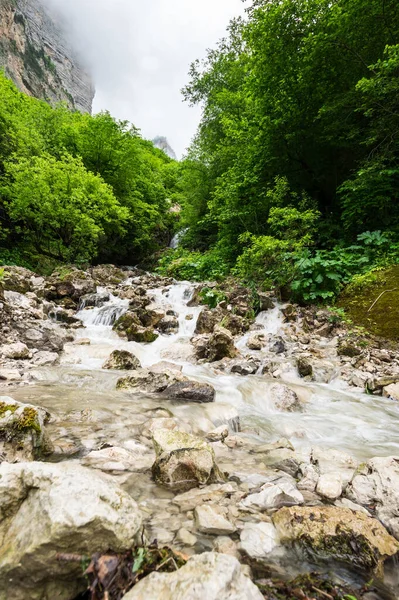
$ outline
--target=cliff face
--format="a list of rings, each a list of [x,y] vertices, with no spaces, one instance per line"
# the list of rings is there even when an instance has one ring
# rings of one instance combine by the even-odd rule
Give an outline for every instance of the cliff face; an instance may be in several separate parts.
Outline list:
[[[41,4],[40,0],[0,0],[0,66],[22,91],[30,95],[54,103],[65,100],[70,108],[86,112],[91,112],[94,95],[94,87],[89,75],[68,43],[60,25],[54,16]]]
[[[157,136],[157,137],[153,139],[153,142],[154,146],[164,151],[166,155],[175,160],[177,159],[176,155],[173,149],[170,145],[166,137],[162,136]]]

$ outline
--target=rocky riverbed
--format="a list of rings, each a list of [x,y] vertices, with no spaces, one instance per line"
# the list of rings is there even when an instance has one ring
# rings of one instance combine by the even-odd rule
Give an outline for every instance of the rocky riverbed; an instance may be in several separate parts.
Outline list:
[[[273,587],[275,580],[286,582],[302,573],[317,571],[366,600],[399,596],[397,558],[399,547],[399,354],[394,346],[349,329],[331,311],[281,304],[267,294],[259,294],[255,308],[249,291],[235,284],[226,286],[225,299],[214,309],[199,304],[200,286],[171,280],[134,270],[102,265],[83,271],[69,268],[44,278],[18,267],[7,267],[1,284],[0,407],[0,600],[81,599],[87,586],[80,563],[58,560],[60,555],[91,557],[95,553],[122,553],[137,545],[169,546],[190,560],[176,572],[148,575],[124,597],[129,598],[174,599],[291,597]]]

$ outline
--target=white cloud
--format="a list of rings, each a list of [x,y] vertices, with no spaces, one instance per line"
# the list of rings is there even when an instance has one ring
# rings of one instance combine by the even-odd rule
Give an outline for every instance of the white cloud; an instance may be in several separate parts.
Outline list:
[[[193,59],[204,57],[207,48],[214,46],[218,39],[223,36],[230,19],[244,13],[243,0],[139,0],[44,0],[57,9],[68,22],[76,45],[82,50],[92,71],[97,91],[94,106],[95,112],[106,108],[117,118],[128,119],[141,129],[144,136],[151,139],[157,135],[165,135],[178,155],[182,154],[192,138],[199,120],[200,112],[198,108],[191,108],[183,101],[180,90],[188,81],[188,68]]]

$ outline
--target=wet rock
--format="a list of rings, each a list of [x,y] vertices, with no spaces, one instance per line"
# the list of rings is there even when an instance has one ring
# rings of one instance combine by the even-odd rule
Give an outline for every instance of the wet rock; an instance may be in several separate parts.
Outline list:
[[[128,370],[136,370],[141,368],[140,361],[131,353],[127,351],[123,350],[116,350],[111,353],[111,355],[103,365],[102,369]]]
[[[31,278],[34,277],[34,273],[22,267],[12,266],[5,266],[2,279],[2,289],[17,292],[23,294],[27,292],[31,289]]]
[[[223,317],[218,310],[213,310],[203,309],[198,318],[196,326],[195,333],[198,334],[212,333],[216,324],[220,322]]]
[[[15,360],[22,359],[28,359],[30,355],[30,351],[27,345],[20,342],[4,345],[0,347],[0,352],[2,356],[6,358]]]
[[[125,337],[129,341],[133,341],[141,343],[150,343],[156,340],[159,336],[152,329],[143,327],[140,320],[138,318],[135,313],[127,312],[116,320],[113,328],[121,337]]]
[[[155,373],[158,373],[166,371],[176,371],[181,372],[183,368],[182,365],[180,365],[167,361],[161,361],[151,366],[151,371]]]
[[[153,441],[156,454],[156,460],[152,469],[154,480],[159,484],[175,489],[188,490],[199,485],[205,485],[226,479],[217,466],[213,450],[205,441],[184,432],[161,429],[155,431],[153,435]]]
[[[313,369],[311,364],[307,358],[303,356],[299,356],[296,363],[297,365],[298,372],[301,377],[305,377],[310,376],[313,374]]]
[[[272,298],[266,293],[264,292],[258,292],[259,305],[259,309],[261,312],[275,308],[275,305]]]
[[[54,365],[59,361],[59,356],[56,352],[40,351],[33,355],[32,364],[38,367]]]
[[[14,382],[19,381],[22,379],[22,375],[18,369],[0,369],[0,379],[1,381],[5,381]]]
[[[170,386],[185,379],[183,375],[181,375],[179,371],[175,370],[154,371],[150,369],[142,369],[133,371],[127,376],[119,379],[116,385],[117,389],[134,390],[138,390],[153,393],[161,393]]]
[[[98,292],[100,293],[95,292],[81,296],[80,301],[79,308],[82,309],[88,307],[101,307],[110,300],[110,292]]]
[[[229,430],[227,426],[223,425],[222,425],[211,431],[206,434],[206,439],[211,442],[215,442],[222,441],[222,442],[227,438],[229,434]]]
[[[236,491],[236,485],[231,483],[227,483],[223,484],[216,484],[208,485],[204,488],[196,489],[192,489],[184,493],[175,496],[173,503],[180,507],[180,511],[184,512],[194,510],[196,506],[201,505],[207,502],[217,503],[224,498],[229,496]]]
[[[303,495],[298,490],[294,482],[291,478],[274,476],[270,476],[271,480],[263,485],[259,493],[251,494],[241,501],[240,506],[245,509],[253,509],[264,510],[280,508],[284,506],[290,506],[303,504],[304,500]]]
[[[297,309],[294,305],[290,304],[289,304],[283,308],[282,312],[287,322],[294,322],[297,320],[298,316]]]
[[[339,473],[331,473],[327,474],[324,474],[319,477],[316,489],[316,492],[320,495],[330,500],[335,500],[341,496],[343,489],[341,477]]]
[[[255,350],[260,351],[263,347],[265,343],[265,335],[263,334],[254,334],[249,337],[249,338],[247,342],[247,347],[252,350]]]
[[[385,376],[373,378],[369,378],[366,383],[366,391],[380,393],[382,393],[383,388],[388,386],[399,382],[399,375],[389,375]]]
[[[343,340],[345,341],[341,341],[337,348],[337,354],[340,356],[345,356],[352,357],[359,356],[361,353],[361,349],[358,348],[354,342],[347,341]]]
[[[240,548],[250,557],[256,559],[262,559],[267,558],[270,553],[279,545],[276,529],[272,523],[264,523],[266,522],[255,523],[247,522],[244,526],[240,534]]]
[[[92,470],[68,463],[52,464],[35,462],[10,465],[4,462],[0,467],[0,560],[2,567],[0,573],[0,600],[40,600],[45,597],[67,600],[86,590],[87,585],[79,563],[58,561],[56,553],[68,553],[89,556],[98,551],[106,552],[110,547],[117,552],[126,551],[134,545],[141,526],[141,514],[134,500],[109,478]]]
[[[157,328],[161,333],[172,333],[177,331],[179,327],[179,323],[178,319],[174,316],[166,316],[158,323]]]
[[[278,336],[277,336],[270,346],[269,348],[270,352],[272,352],[276,354],[280,354],[285,352],[286,350],[286,346],[284,341],[282,337]]]
[[[215,389],[209,384],[185,379],[169,385],[164,391],[162,395],[172,400],[201,403],[206,403],[213,402],[215,398]]]
[[[399,550],[399,544],[376,519],[372,519],[361,512],[356,512],[346,508],[339,508],[334,506],[314,507],[299,507],[283,508],[273,515],[273,521],[282,543],[299,543],[303,548],[315,553],[321,558],[332,558],[351,563],[358,567],[375,570],[381,575],[383,562],[388,558],[395,555]]]
[[[207,344],[205,354],[205,358],[211,362],[220,360],[226,357],[233,358],[237,355],[237,351],[234,345],[234,340],[229,331],[222,327],[216,326],[213,333],[210,337]]]
[[[198,530],[202,533],[214,535],[228,535],[233,533],[236,531],[236,527],[226,518],[218,505],[206,504],[195,507],[195,520]]]
[[[237,559],[225,554],[208,552],[193,556],[180,570],[170,573],[153,573],[143,579],[125,596],[123,600],[238,600],[242,599],[249,600],[263,600],[262,594],[252,581],[244,574],[241,566]]]
[[[6,460],[9,462],[24,461],[28,461],[43,457],[51,453],[52,449],[52,445],[45,430],[45,424],[48,422],[50,415],[45,409],[18,402],[7,396],[0,396],[0,460]]]
[[[160,322],[165,318],[165,312],[160,309],[152,308],[146,307],[148,308],[139,308],[136,312],[136,314],[141,323],[145,327],[158,327]]]
[[[399,540],[399,456],[393,456],[381,458],[373,458],[359,468],[347,488],[345,494],[349,499],[361,505],[375,509],[376,515],[392,534]]]
[[[135,454],[123,448],[111,447],[91,452],[81,459],[81,464],[85,466],[101,470],[106,472],[111,471],[125,471],[142,472],[150,469],[153,461],[152,453],[145,456],[141,453]]]
[[[298,397],[296,393],[292,390],[286,386],[282,384],[273,384],[270,389],[270,395],[273,402],[276,408],[283,411],[288,412],[302,411],[302,406]]]
[[[388,397],[394,400],[399,400],[399,383],[394,383],[396,384],[391,384],[383,388],[383,396]]]
[[[247,376],[252,374],[256,374],[257,370],[258,370],[258,366],[255,362],[251,361],[246,361],[244,362],[239,362],[235,364],[231,367],[231,373],[235,373],[243,376]]]
[[[229,331],[233,335],[240,335],[244,333],[249,329],[250,325],[250,321],[246,318],[242,316],[228,312],[223,319],[223,327]]]

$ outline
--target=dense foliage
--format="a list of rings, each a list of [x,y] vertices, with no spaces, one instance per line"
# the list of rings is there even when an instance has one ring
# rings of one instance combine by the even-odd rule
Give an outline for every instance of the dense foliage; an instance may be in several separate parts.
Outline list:
[[[398,260],[397,243],[399,227],[399,3],[395,0],[253,0],[246,19],[232,21],[227,37],[208,53],[206,60],[195,62],[191,67],[189,83],[183,91],[188,102],[203,105],[203,116],[196,139],[182,168],[187,174],[180,180],[184,201],[181,226],[188,229],[177,257],[165,256],[161,268],[170,272],[192,275],[193,264],[199,264],[198,277],[204,277],[204,261],[222,274],[231,268],[244,279],[269,285],[288,286],[302,300],[330,299],[354,273],[361,273],[387,260]],[[205,249],[207,258],[189,255]]]
[[[142,138],[137,130],[126,122],[115,121],[107,112],[93,116],[70,111],[63,105],[53,108],[44,102],[23,95],[0,72],[0,258],[3,262],[20,263],[33,267],[44,257],[52,261],[81,261],[103,260],[133,264],[168,242],[175,218],[171,208],[179,193],[177,184],[179,165]]]

